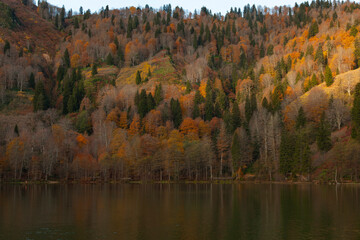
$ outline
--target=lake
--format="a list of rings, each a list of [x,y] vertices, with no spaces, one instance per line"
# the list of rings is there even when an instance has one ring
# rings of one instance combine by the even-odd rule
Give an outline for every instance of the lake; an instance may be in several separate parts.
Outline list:
[[[147,239],[151,240],[168,239],[190,240],[213,239],[267,239],[289,239],[327,239],[360,239],[360,185],[346,185],[332,186],[305,184],[292,185],[282,184],[122,184],[108,184],[86,185],[77,184],[31,185],[18,185],[2,184],[0,188],[0,240],[27,239],[85,240],[97,239],[102,240],[115,239],[136,240]]]

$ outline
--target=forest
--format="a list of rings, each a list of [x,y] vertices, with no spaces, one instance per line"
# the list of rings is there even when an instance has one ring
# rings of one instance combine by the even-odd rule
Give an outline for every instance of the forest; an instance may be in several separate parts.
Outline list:
[[[205,7],[193,12],[169,4],[156,9],[150,6],[113,9],[107,6],[93,13],[84,6],[75,11],[56,7],[45,1],[17,0],[3,0],[0,4],[0,181],[82,181],[86,182],[149,181],[209,181],[218,179],[232,179],[242,181],[274,181],[357,182],[360,172],[360,19],[360,3],[321,0],[271,8],[263,6],[234,6],[224,15],[214,13]]]

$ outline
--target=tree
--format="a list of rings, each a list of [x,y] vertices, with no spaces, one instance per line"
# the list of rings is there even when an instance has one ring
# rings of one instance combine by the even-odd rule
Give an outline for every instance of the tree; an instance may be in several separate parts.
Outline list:
[[[240,140],[237,131],[235,131],[233,135],[232,143],[231,148],[232,166],[233,170],[233,174],[241,167],[240,165],[241,159],[240,144]]]
[[[325,116],[325,112],[323,112],[321,116],[320,122],[317,131],[317,136],[316,141],[317,139],[317,145],[320,151],[325,152],[329,151],[331,149],[332,145],[331,138],[330,139],[331,133],[330,128],[328,123],[326,120]]]
[[[231,115],[232,132],[234,132],[237,128],[241,126],[241,120],[239,107],[237,103],[235,102],[234,102]]]
[[[158,106],[161,102],[163,99],[163,94],[162,85],[160,84],[156,86],[155,91],[154,98],[156,106]]]
[[[109,53],[106,58],[106,64],[109,65],[114,65],[114,61],[113,57],[111,53]]]
[[[35,89],[35,77],[33,73],[31,72],[28,83],[29,88]]]
[[[66,50],[65,50],[63,58],[64,64],[68,69],[71,65],[69,53],[67,47]]]
[[[170,106],[172,119],[174,123],[174,125],[177,129],[179,127],[182,121],[182,112],[179,100],[175,100],[172,98],[170,102]]]
[[[313,21],[310,26],[309,31],[308,38],[310,38],[316,36],[316,35],[319,31],[319,27],[317,21]]]
[[[50,104],[49,101],[49,100],[45,91],[43,83],[40,80],[36,85],[34,98],[33,101],[33,107],[35,112],[39,110],[44,110],[48,109]]]
[[[94,76],[97,74],[98,74],[97,65],[95,62],[92,67],[92,70],[91,75]]]
[[[293,172],[294,167],[294,163],[295,143],[296,139],[293,135],[284,129],[282,132],[281,136],[280,151],[280,158],[279,162],[280,166],[280,173],[284,174],[286,176]]]
[[[296,120],[296,129],[298,130],[304,127],[305,127],[306,123],[306,118],[304,110],[302,106],[301,106],[298,111],[298,114]]]
[[[136,74],[136,78],[135,81],[137,85],[141,84],[141,80],[142,82],[140,71],[138,70]]]
[[[10,49],[10,44],[8,40],[6,40],[4,45],[3,52],[5,55]]]
[[[331,70],[329,66],[326,66],[325,71],[325,79],[326,85],[327,87],[331,86],[333,82],[333,78]]]
[[[354,98],[353,103],[353,107],[351,111],[352,123],[352,138],[360,140],[360,83],[358,83],[355,88]]]

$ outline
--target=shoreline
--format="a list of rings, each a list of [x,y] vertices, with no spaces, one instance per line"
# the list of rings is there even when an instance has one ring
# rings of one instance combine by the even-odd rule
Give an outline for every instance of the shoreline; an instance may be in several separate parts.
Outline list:
[[[91,181],[67,181],[56,180],[52,181],[0,181],[0,186],[1,184],[18,185],[54,185],[67,184],[71,185],[72,184],[88,185],[105,184],[137,184],[141,185],[150,184],[207,184],[230,184],[265,184],[288,185],[360,185],[360,182],[328,182],[310,181],[306,182],[300,181],[251,181],[229,180],[203,181],[153,181]]]

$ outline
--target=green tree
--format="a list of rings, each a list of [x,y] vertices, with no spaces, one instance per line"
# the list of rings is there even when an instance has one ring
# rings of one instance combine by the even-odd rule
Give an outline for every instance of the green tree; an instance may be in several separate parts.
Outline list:
[[[319,31],[319,29],[317,21],[313,21],[310,26],[309,31],[308,38],[310,38],[316,36],[316,35]]]
[[[70,58],[69,53],[67,47],[66,50],[65,50],[63,58],[64,64],[66,67],[67,68],[71,67],[70,66]]]
[[[135,80],[137,85],[141,84],[142,81],[140,71],[138,70],[136,74],[136,79]]]
[[[305,127],[306,123],[306,118],[304,110],[302,106],[301,106],[299,110],[298,109],[298,114],[296,120],[296,129],[298,130],[304,127]]]
[[[328,86],[328,87],[332,85],[334,80],[333,79],[332,72],[330,68],[328,67],[330,66],[326,66],[325,71],[325,78],[326,86]]]
[[[96,76],[94,75],[98,74],[97,65],[95,62],[92,67],[92,73],[91,71],[92,76]]]
[[[231,155],[233,171],[237,171],[239,169],[241,161],[241,152],[240,139],[237,132],[235,131],[233,135],[232,143],[231,148]]]
[[[45,90],[43,83],[40,80],[36,85],[35,90],[35,94],[33,100],[33,107],[35,112],[39,110],[45,110],[49,108],[50,103]]]
[[[154,98],[156,106],[157,106],[162,102],[163,98],[163,94],[162,85],[160,84],[156,86],[155,91]]]
[[[29,79],[28,84],[29,88],[35,89],[35,77],[33,73],[31,73]]]
[[[106,58],[106,64],[109,65],[114,65],[114,61],[113,57],[111,53],[109,53]]]
[[[240,111],[237,103],[235,101],[232,108],[231,120],[232,128],[232,132],[233,132],[239,127],[241,127],[241,122]]]
[[[147,95],[145,89],[143,89],[140,94],[139,98],[138,111],[139,114],[141,119],[143,119],[146,115],[149,112],[148,107]]]
[[[172,119],[174,123],[175,128],[178,128],[180,125],[182,121],[182,112],[179,100],[175,100],[172,98],[170,102],[170,106]]]
[[[286,176],[290,174],[294,168],[294,158],[295,148],[294,144],[296,139],[293,135],[284,129],[282,132],[281,136],[280,151],[280,158],[279,162],[280,172]]]
[[[351,111],[352,123],[352,138],[357,139],[360,141],[360,83],[358,83],[355,88],[354,98],[353,103],[353,107]]]
[[[317,131],[317,139],[316,137],[318,149],[322,151],[322,152],[326,152],[330,150],[332,146],[331,139],[331,132],[330,127],[325,117],[325,112],[323,112],[321,116],[320,122]]]

